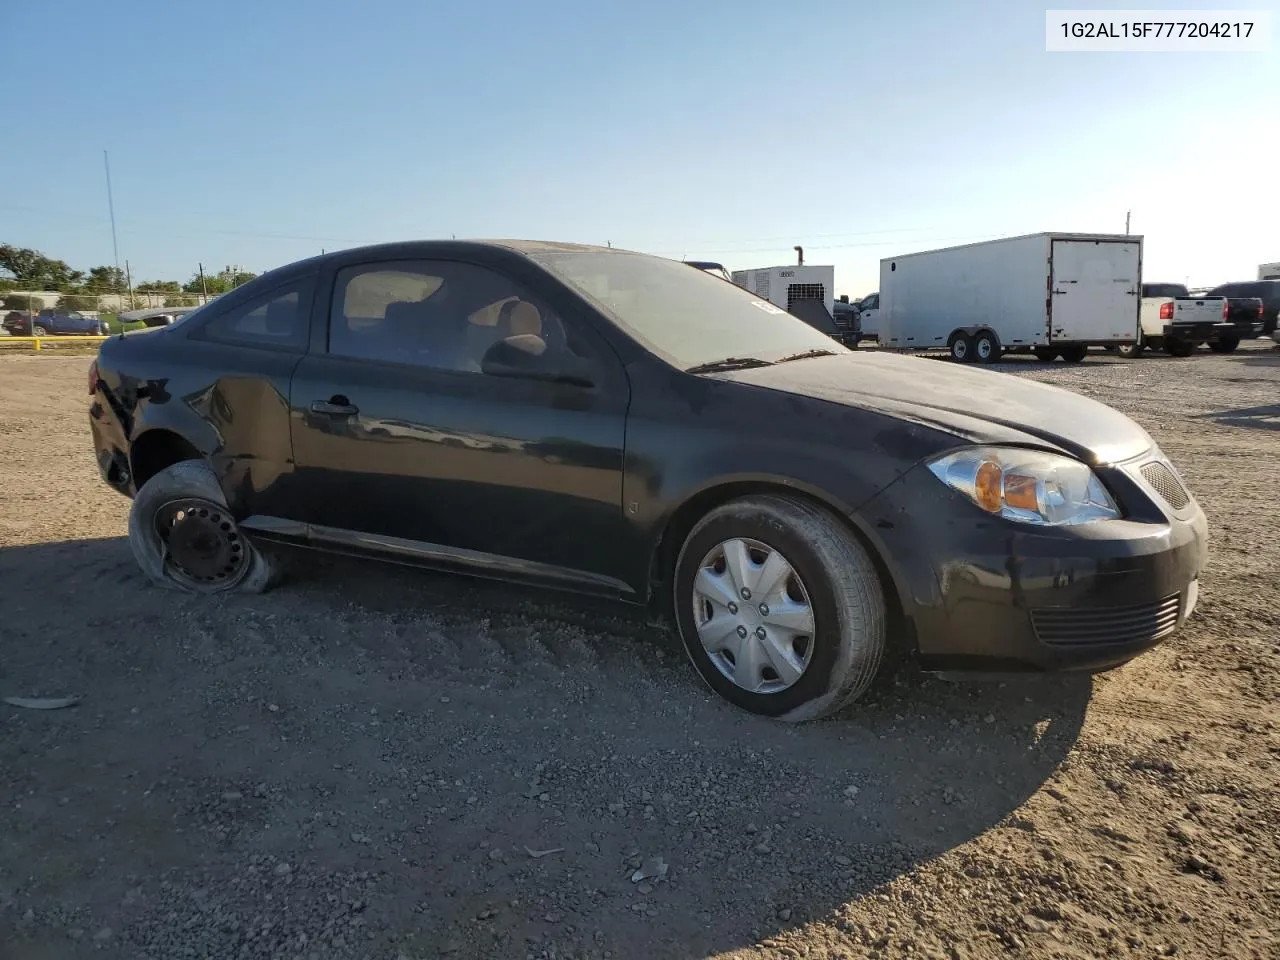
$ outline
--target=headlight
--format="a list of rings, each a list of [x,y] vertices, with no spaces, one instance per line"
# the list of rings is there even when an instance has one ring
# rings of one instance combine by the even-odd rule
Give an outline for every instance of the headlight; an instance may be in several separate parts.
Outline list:
[[[1073,525],[1120,517],[1120,511],[1102,483],[1086,464],[1068,457],[1039,451],[1014,448],[977,447],[949,454],[929,464],[929,469],[943,482],[967,496],[982,509],[1008,519],[1032,524],[1055,526]]]

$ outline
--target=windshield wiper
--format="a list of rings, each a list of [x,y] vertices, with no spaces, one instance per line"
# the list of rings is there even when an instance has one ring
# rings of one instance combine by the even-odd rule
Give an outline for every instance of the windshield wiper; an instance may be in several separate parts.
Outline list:
[[[727,371],[772,365],[770,361],[749,357],[742,358],[736,357],[730,357],[704,363],[687,368],[685,372],[695,374]]]
[[[833,351],[825,349],[814,349],[811,350],[787,356],[775,361],[777,363],[784,363],[790,361],[822,356],[832,356],[836,355]]]

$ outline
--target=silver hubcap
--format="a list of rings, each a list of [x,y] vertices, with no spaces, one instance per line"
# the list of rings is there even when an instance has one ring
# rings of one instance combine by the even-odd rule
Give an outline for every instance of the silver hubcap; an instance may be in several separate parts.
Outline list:
[[[977,340],[976,348],[980,358],[985,360],[991,356],[992,350],[990,341],[985,338]]]
[[[701,644],[717,669],[737,686],[751,692],[769,694],[787,689],[800,679],[812,658],[815,621],[807,590],[788,560],[779,552],[757,540],[735,539],[721,543],[704,556],[693,583],[694,620]]]
[[[967,355],[967,343],[962,339],[956,341],[953,346],[953,353],[958,358],[962,358]]]

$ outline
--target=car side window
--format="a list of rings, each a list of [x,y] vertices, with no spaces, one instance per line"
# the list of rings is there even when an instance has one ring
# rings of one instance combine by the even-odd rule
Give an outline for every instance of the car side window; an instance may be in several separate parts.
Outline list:
[[[233,345],[300,351],[305,349],[308,337],[309,318],[307,308],[309,304],[308,285],[300,281],[279,287],[246,303],[214,316],[191,332],[192,338]]]
[[[878,308],[878,294],[874,294],[862,302],[862,309],[869,310]]]
[[[552,309],[497,272],[470,263],[418,260],[363,264],[342,269],[337,274],[330,313],[328,351],[335,356],[414,365],[439,370],[479,373],[485,354],[495,343],[512,336],[540,337],[547,352],[564,350],[583,357],[589,354]]]

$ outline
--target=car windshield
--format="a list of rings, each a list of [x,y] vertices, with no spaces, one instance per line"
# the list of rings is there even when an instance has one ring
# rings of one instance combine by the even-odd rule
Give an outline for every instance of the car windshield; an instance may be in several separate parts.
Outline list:
[[[670,364],[685,369],[729,357],[771,361],[819,348],[834,353],[849,352],[843,346],[798,318],[735,285],[679,261],[620,251],[581,252],[537,251],[529,256],[584,296],[633,337]]]
[[[1146,297],[1171,297],[1176,298],[1188,296],[1187,288],[1183,285],[1168,283],[1150,283],[1143,285],[1142,295]]]

